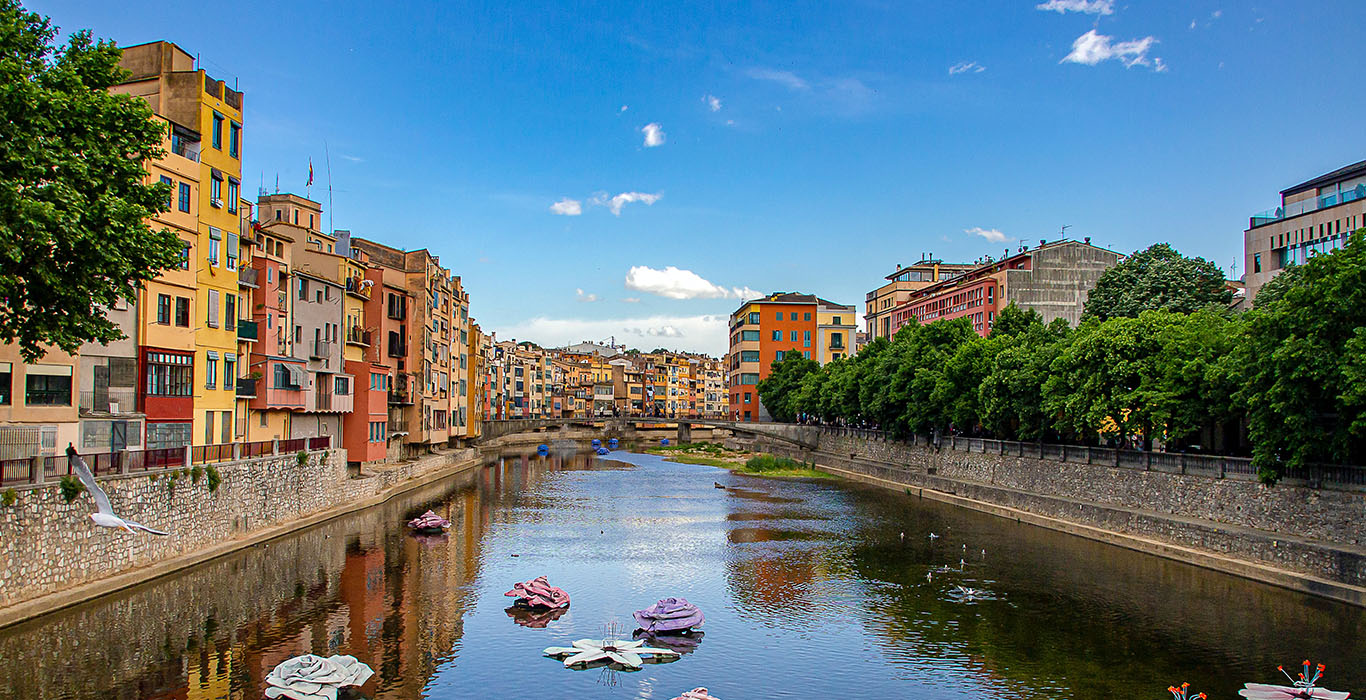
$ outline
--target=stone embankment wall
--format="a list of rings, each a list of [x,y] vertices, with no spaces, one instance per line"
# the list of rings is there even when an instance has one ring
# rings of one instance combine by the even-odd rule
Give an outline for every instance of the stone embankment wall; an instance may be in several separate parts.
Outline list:
[[[1366,587],[1366,528],[1366,493],[1312,488],[1284,483],[1269,487],[1256,482],[1059,461],[1007,454],[969,452],[826,433],[814,452],[765,438],[752,441],[732,439],[729,444],[791,456],[876,481],[886,486],[925,489],[1114,533],[1162,542],[1358,587]],[[1224,569],[1252,575],[1232,564]]]
[[[16,503],[0,508],[0,608],[142,567],[156,564],[382,494],[394,485],[455,464],[478,459],[476,450],[466,449],[429,456],[423,459],[385,465],[356,479],[348,476],[344,450],[315,451],[300,463],[297,453],[249,459],[215,465],[222,479],[216,490],[210,493],[207,476],[171,478],[169,473],[128,475],[100,479],[117,515],[172,534],[163,537],[96,527],[87,516],[96,510],[92,497],[84,493],[66,504],[56,483],[18,489]]]

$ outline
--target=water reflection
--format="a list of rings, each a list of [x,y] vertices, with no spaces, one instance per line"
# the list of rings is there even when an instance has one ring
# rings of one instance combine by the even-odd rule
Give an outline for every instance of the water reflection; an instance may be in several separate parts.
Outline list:
[[[480,470],[120,594],[0,632],[0,698],[258,699],[265,674],[278,662],[300,653],[353,654],[377,671],[364,693],[370,698],[561,697],[609,692],[619,698],[666,698],[703,684],[720,697],[1017,698],[1160,697],[1166,685],[1188,679],[1213,697],[1230,697],[1245,680],[1270,680],[1276,665],[1312,658],[1329,664],[1329,688],[1365,691],[1366,615],[1360,610],[892,492],[833,482],[772,481],[618,452],[607,459],[555,450],[550,456],[509,455]],[[630,623],[630,612],[668,595],[686,597],[707,612],[706,638],[655,636],[646,642],[683,653],[681,660],[628,674],[571,673],[539,652]],[[539,616],[506,610],[508,585],[543,574],[572,594],[574,606]],[[402,523],[430,508],[453,523],[446,535],[413,536]],[[996,599],[965,602],[954,586],[985,589]]]

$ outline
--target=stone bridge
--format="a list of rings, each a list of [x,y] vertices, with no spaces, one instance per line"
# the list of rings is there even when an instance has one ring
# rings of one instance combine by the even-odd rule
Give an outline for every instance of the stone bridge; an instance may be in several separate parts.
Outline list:
[[[691,429],[696,426],[724,429],[737,434],[767,437],[796,445],[811,450],[818,448],[821,431],[819,427],[789,424],[742,422],[707,419],[626,418],[618,417],[598,418],[532,418],[482,421],[481,441],[520,433],[543,432],[573,427],[602,432],[605,437],[629,438],[641,429],[676,429],[679,442],[691,442]]]

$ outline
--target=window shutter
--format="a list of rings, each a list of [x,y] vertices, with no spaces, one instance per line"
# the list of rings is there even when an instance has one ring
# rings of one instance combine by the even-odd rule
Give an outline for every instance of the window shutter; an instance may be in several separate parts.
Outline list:
[[[218,290],[209,289],[208,292],[208,308],[207,306],[208,317],[207,324],[211,327],[217,327],[219,314],[219,298],[220,294]]]

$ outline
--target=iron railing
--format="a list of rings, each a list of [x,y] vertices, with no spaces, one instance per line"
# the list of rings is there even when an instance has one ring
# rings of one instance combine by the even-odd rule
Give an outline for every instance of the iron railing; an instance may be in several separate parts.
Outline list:
[[[331,436],[276,440],[121,451],[81,455],[87,465],[97,477],[127,474],[173,471],[196,465],[214,464],[269,455],[330,449]],[[0,487],[29,485],[37,483],[35,469],[42,469],[44,481],[55,481],[64,476],[72,475],[73,471],[65,454],[19,458],[0,459]]]

